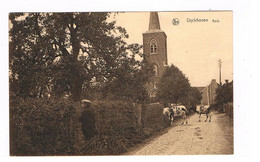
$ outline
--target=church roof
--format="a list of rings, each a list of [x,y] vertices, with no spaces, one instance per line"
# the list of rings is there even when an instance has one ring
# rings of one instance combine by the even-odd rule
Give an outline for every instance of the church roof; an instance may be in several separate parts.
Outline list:
[[[147,33],[152,33],[163,32],[160,28],[160,26],[159,17],[157,12],[150,12],[149,28],[148,31],[144,32]]]
[[[157,33],[161,32],[165,32],[159,29],[152,29],[154,30],[149,30],[144,33],[156,33],[159,32]]]
[[[150,12],[150,17],[149,26],[149,30],[159,29],[160,31],[160,26],[158,14],[157,12]]]

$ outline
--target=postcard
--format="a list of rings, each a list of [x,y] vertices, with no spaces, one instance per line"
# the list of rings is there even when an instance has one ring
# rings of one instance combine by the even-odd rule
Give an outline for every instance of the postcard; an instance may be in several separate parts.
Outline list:
[[[9,77],[10,147],[10,156],[63,156],[74,155],[78,156],[95,155],[206,155],[234,155],[233,110],[233,11],[201,11],[157,12],[150,12],[67,12],[9,13]]]

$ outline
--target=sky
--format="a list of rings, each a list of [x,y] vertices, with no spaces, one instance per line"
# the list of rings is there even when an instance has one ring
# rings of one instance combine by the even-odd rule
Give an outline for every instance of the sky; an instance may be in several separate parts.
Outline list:
[[[176,66],[187,76],[192,86],[205,86],[209,84],[213,78],[219,82],[219,73],[218,60],[221,59],[222,63],[222,82],[223,84],[227,78],[229,81],[233,80],[233,23],[232,18],[233,14],[229,11],[224,12],[158,12],[161,30],[165,32],[167,36],[167,43],[168,65],[174,64]],[[129,36],[127,43],[137,43],[142,44],[143,42],[142,33],[148,30],[150,12],[126,12],[117,14],[115,17],[117,24],[125,28]],[[207,19],[207,22],[188,22],[188,19]],[[179,25],[173,25],[172,20],[177,17],[180,21]],[[215,19],[215,23],[211,21]]]

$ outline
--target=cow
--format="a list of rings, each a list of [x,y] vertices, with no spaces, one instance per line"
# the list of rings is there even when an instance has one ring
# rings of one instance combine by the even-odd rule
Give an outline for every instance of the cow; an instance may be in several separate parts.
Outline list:
[[[198,107],[200,108],[198,109],[197,109],[199,116],[199,123],[201,121],[200,118],[201,118],[201,114],[205,114],[206,116],[206,120],[205,121],[206,123],[209,118],[209,122],[211,122],[212,112],[212,107],[208,106],[210,105],[204,105],[206,106],[202,105]]]
[[[181,105],[176,105],[178,106],[173,106],[174,115],[175,113],[177,117],[178,116],[181,116],[183,120],[182,125],[185,123],[188,124],[187,115],[188,112],[185,106]]]
[[[171,107],[167,107],[163,109],[163,114],[167,115],[171,123],[172,121],[173,123],[174,117],[174,112],[172,108]]]
[[[188,122],[187,118],[188,120],[187,115],[187,109],[185,108],[181,108],[181,112],[180,110],[183,120],[182,125],[186,122],[187,125],[188,123]]]

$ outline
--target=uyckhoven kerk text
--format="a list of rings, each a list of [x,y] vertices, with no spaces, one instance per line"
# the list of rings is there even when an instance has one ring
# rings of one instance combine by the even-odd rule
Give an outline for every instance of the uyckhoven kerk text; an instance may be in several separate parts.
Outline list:
[[[208,19],[194,18],[187,18],[186,21],[190,23],[197,22],[208,22]]]

